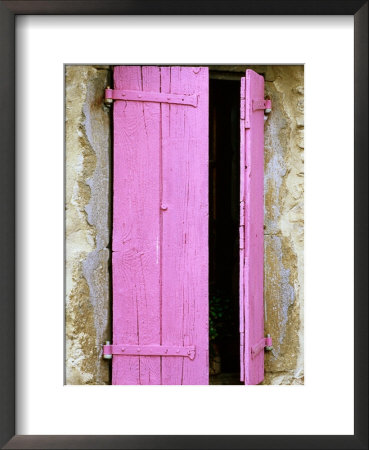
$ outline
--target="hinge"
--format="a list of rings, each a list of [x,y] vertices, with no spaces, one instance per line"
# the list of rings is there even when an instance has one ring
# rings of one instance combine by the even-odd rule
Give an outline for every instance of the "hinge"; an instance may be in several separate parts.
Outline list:
[[[271,112],[271,100],[267,99],[265,100],[261,99],[263,100],[253,100],[252,104],[253,106],[253,111],[260,110],[265,110],[266,114],[267,113]]]
[[[150,102],[167,103],[197,107],[198,101],[198,95],[174,94],[169,94],[157,92],[140,91],[132,90],[111,89],[108,86],[105,90],[105,105],[111,105],[114,100],[135,101]]]
[[[262,338],[257,344],[251,347],[251,357],[254,358],[264,349],[268,351],[269,351],[273,350],[272,339],[268,333],[266,338]]]
[[[104,359],[112,359],[112,355],[131,356],[176,356],[189,357],[192,361],[195,357],[195,346],[176,346],[154,345],[137,345],[125,344],[111,345],[108,341],[103,347],[103,355]]]
[[[252,111],[264,110],[265,114],[267,114],[271,112],[272,105],[270,99],[260,99],[249,101],[246,99],[245,123],[245,128],[250,128],[251,124],[251,119],[250,121],[251,113],[251,109],[252,107]]]

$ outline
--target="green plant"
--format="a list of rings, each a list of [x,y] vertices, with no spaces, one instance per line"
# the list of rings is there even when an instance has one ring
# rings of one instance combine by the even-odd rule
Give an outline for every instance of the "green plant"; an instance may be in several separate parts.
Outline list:
[[[229,297],[217,292],[210,296],[209,313],[209,341],[215,341],[226,327],[227,322],[231,321],[231,301]]]

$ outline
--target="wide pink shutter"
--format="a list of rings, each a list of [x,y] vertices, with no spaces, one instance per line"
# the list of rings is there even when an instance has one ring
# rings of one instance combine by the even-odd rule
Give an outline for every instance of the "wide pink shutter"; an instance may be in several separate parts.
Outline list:
[[[114,68],[114,114],[113,191],[113,254],[112,259],[113,305],[112,384],[208,384],[208,69],[191,67],[119,66]]]
[[[264,255],[263,244],[264,200],[263,202],[264,183],[263,179],[264,169],[264,78],[251,70],[246,70],[246,77],[241,79],[241,107],[240,162],[240,339],[241,381],[248,385],[259,384],[264,378],[264,317],[263,294],[263,259]]]

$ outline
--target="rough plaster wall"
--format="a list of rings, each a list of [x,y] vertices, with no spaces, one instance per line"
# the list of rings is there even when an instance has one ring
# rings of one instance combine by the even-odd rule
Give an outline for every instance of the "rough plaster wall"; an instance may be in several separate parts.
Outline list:
[[[109,280],[110,238],[110,121],[109,114],[103,103],[104,88],[109,84],[110,72],[109,67],[77,66],[66,66],[66,185],[65,201],[66,211],[66,313],[65,317],[66,335],[66,384],[109,384],[109,364],[101,358],[103,341],[110,339],[110,284]]]
[[[304,245],[304,209],[303,204],[304,182],[304,71],[303,66],[265,66],[265,85],[266,93],[272,100],[273,107],[265,126],[265,181],[264,185],[265,197],[265,257],[264,280],[265,316],[265,332],[272,334],[274,350],[266,353],[265,364],[265,384],[304,384],[304,323],[303,319]]]

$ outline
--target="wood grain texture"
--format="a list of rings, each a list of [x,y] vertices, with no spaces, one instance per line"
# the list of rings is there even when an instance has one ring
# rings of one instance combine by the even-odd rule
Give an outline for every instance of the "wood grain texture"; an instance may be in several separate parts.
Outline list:
[[[159,186],[160,148],[160,104],[151,103],[117,101],[114,105],[114,176],[113,219],[113,342],[119,344],[151,344],[160,342],[160,263],[158,247],[160,236]],[[113,384],[160,384],[160,357],[150,357],[116,356],[113,362]],[[160,73],[157,67],[116,67],[114,71],[115,87],[139,90],[149,90],[160,89]]]
[[[114,106],[113,286],[113,344],[169,345],[196,346],[195,359],[165,356],[113,356],[113,384],[208,384],[208,69],[187,67],[122,66],[114,68],[114,88],[191,95],[198,94],[198,106],[135,101],[115,101]]]
[[[259,384],[264,378],[264,351],[260,352],[255,358],[251,358],[251,347],[257,344],[264,336],[264,311],[263,296],[264,220],[264,110],[252,110],[252,101],[264,99],[264,78],[251,70],[247,70],[245,80],[245,121],[241,120],[241,203],[244,198],[244,214],[241,208],[241,225],[244,224],[244,236],[239,239],[244,240],[244,250],[240,250],[240,330],[244,330],[244,352],[241,351],[241,374],[244,374],[244,382],[249,385]]]
[[[199,94],[199,102],[197,108],[163,104],[162,132],[163,144],[163,202],[168,208],[163,213],[162,306],[162,337],[164,345],[189,345],[196,343],[196,357],[193,361],[175,358],[163,358],[162,365],[163,384],[208,384],[208,191],[208,68],[173,67],[162,72],[162,89],[171,93]]]

